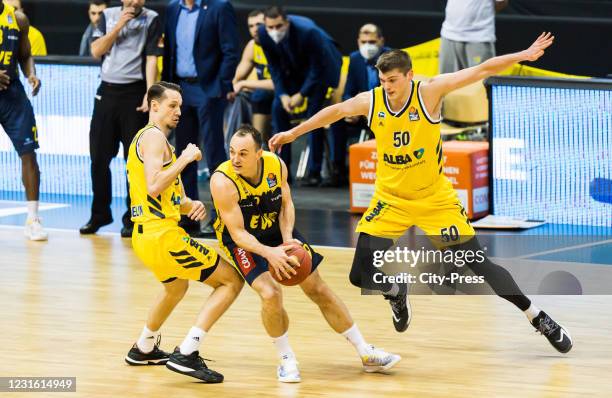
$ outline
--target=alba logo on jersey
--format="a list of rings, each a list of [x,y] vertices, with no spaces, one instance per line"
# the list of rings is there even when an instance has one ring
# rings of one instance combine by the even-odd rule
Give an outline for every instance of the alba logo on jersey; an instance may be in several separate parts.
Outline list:
[[[413,160],[410,154],[401,154],[397,155],[389,154],[384,154],[383,159],[385,163],[392,165],[404,165],[412,163]],[[422,158],[424,154],[424,148],[420,148],[412,152],[413,156],[418,160]]]
[[[384,209],[387,208],[387,203],[386,203],[382,201],[378,200],[376,205],[375,207],[365,218],[365,219],[368,223],[378,216],[381,215]]]

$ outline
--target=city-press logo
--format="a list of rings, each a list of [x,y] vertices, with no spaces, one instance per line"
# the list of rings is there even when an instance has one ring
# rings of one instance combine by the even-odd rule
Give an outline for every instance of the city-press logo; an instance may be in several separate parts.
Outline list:
[[[273,188],[277,186],[278,183],[276,175],[272,173],[269,173],[266,179],[268,184],[269,188]]]
[[[417,109],[413,106],[412,105],[409,109],[409,120],[412,121],[416,121],[420,120],[419,114]]]

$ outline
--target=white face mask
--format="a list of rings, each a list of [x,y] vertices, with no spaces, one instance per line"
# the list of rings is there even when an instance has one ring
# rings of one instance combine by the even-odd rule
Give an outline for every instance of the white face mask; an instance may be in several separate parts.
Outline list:
[[[377,55],[380,49],[376,44],[366,43],[358,47],[360,48],[359,49],[360,53],[365,59],[369,60],[373,58],[373,57]]]
[[[277,44],[286,36],[287,30],[285,27],[284,29],[276,30],[267,30],[268,35],[270,36],[273,41]]]

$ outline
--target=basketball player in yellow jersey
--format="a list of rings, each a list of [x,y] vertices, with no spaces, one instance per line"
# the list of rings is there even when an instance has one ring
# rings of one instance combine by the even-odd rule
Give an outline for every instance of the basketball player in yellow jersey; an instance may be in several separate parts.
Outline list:
[[[424,231],[436,246],[462,252],[483,253],[463,208],[451,184],[442,172],[442,151],[439,126],[442,98],[449,92],[501,72],[517,62],[537,60],[554,41],[550,33],[543,33],[528,49],[515,53],[494,57],[479,65],[452,73],[439,75],[426,82],[414,81],[410,57],[406,52],[396,50],[383,54],[377,62],[381,86],[341,103],[326,108],[292,130],[275,135],[270,141],[270,148],[274,150],[308,132],[346,117],[362,115],[367,116],[369,125],[376,138],[378,163],[374,197],[356,228],[360,233],[350,275],[350,282],[358,287],[380,290],[391,305],[396,331],[404,331],[408,327],[411,315],[405,286],[394,283],[375,283],[372,276],[380,270],[374,267],[374,253],[383,253],[410,227],[415,225]],[[498,295],[511,302],[524,312],[533,326],[544,335],[559,352],[566,353],[572,348],[572,340],[567,331],[534,305],[521,291],[508,271],[483,256],[465,263],[475,274],[484,278]]]
[[[260,296],[262,304],[262,320],[265,328],[277,348],[280,361],[277,371],[278,381],[292,383],[301,381],[297,360],[288,340],[288,316],[283,306],[281,286],[270,276],[269,267],[280,279],[289,278],[297,272],[288,264],[296,261],[285,254],[288,247],[279,247],[282,243],[295,242],[302,245],[312,256],[312,273],[299,285],[305,294],[318,306],[330,326],[353,344],[359,355],[366,372],[380,372],[390,369],[401,359],[398,355],[391,354],[367,344],[344,304],[327,285],[320,276],[318,269],[323,257],[314,251],[294,227],[295,212],[287,179],[287,167],[277,155],[262,149],[263,141],[260,132],[250,126],[244,125],[237,130],[230,142],[230,160],[221,164],[211,176],[211,193],[219,216],[216,221],[215,228],[220,245],[247,282]]]
[[[270,134],[270,119],[272,102],[274,98],[274,85],[269,71],[267,65],[267,60],[259,42],[257,30],[260,26],[264,24],[264,11],[259,9],[251,11],[248,15],[247,20],[249,33],[252,38],[244,48],[240,62],[237,67],[232,83],[235,91],[229,94],[229,97],[232,101],[238,93],[245,91],[250,92],[249,101],[252,107],[253,113],[252,123],[255,128],[266,136]],[[247,79],[254,68],[256,72],[257,79]]]
[[[201,159],[201,152],[195,145],[189,144],[177,159],[166,137],[178,123],[182,101],[179,85],[159,81],[149,88],[147,96],[150,111],[149,124],[138,132],[130,145],[127,163],[127,170],[131,201],[131,214],[134,225],[132,244],[137,255],[161,283],[164,289],[154,302],[140,337],[124,359],[131,365],[151,365],[166,364],[167,369],[211,383],[223,382],[223,375],[207,368],[199,354],[199,347],[210,328],[229,307],[241,290],[243,283],[236,271],[211,248],[192,239],[178,224],[181,213],[198,222],[205,217],[205,209],[203,203],[186,198],[179,173],[190,163]],[[170,355],[159,349],[160,335],[159,329],[187,291],[189,280],[204,282],[213,288],[213,292],[204,304],[193,326],[179,347]]]

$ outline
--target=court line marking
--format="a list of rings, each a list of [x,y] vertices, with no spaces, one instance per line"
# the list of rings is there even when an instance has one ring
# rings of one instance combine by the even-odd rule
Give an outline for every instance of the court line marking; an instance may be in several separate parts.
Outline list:
[[[6,217],[24,214],[28,214],[28,209],[24,202],[10,201],[6,201],[0,200],[0,204],[7,204],[14,203],[14,205],[0,208],[0,217]],[[69,205],[60,203],[40,202],[39,205],[39,212],[61,208],[69,207]]]
[[[532,257],[550,254],[561,252],[569,250],[584,248],[589,247],[606,244],[608,243],[612,243],[612,239],[604,240],[603,241],[593,242],[582,244],[555,249],[548,250],[540,252],[533,253],[525,255],[514,257],[512,258],[519,259],[527,259]]]
[[[74,233],[80,236],[85,237],[89,235],[81,235],[77,229],[59,228],[48,227],[44,227],[45,230],[51,232]],[[311,245],[316,248],[329,249],[348,251],[354,252],[355,248],[349,247],[337,246],[315,245]],[[102,231],[91,235],[106,236],[120,236],[119,232]],[[0,224],[0,228],[11,229],[18,229],[22,230],[25,226],[15,225]],[[218,243],[217,239],[201,238],[195,238],[199,241],[202,241],[206,243]],[[125,238],[126,240],[129,238]]]
[[[591,246],[608,243],[612,243],[612,239],[588,244],[578,245],[560,249],[553,250],[517,257],[490,257],[490,259],[495,260],[499,259],[503,261],[518,259],[524,259],[529,261],[557,263],[557,261],[546,260],[542,259],[536,259],[530,260],[529,257],[578,248]],[[80,235],[77,229],[59,228],[44,228],[49,232],[74,233],[75,235],[87,237],[87,235]],[[318,248],[354,252],[356,248],[337,246],[317,245],[313,245],[313,247]],[[92,235],[116,237],[121,235],[119,232],[102,231]],[[23,230],[24,226],[0,224],[0,228],[18,230]],[[562,263],[575,265],[576,264],[583,265],[611,266],[609,264],[591,263],[582,263],[564,262]],[[197,240],[207,243],[218,243],[217,239],[203,239],[197,238]]]
[[[532,257],[561,252],[569,250],[584,248],[610,243],[612,243],[612,239],[602,241],[594,242],[555,249],[539,252],[524,255],[515,257],[509,257],[507,258],[520,259],[528,259]],[[351,247],[322,245],[311,245],[316,248],[329,249],[348,251],[354,252],[355,248]],[[72,232],[78,235],[78,229],[44,227],[47,231],[56,232]],[[110,236],[120,236],[120,232],[101,231],[93,235]],[[23,229],[24,226],[0,224],[0,228],[15,229]],[[197,238],[199,240],[208,243],[218,243],[217,239]]]

